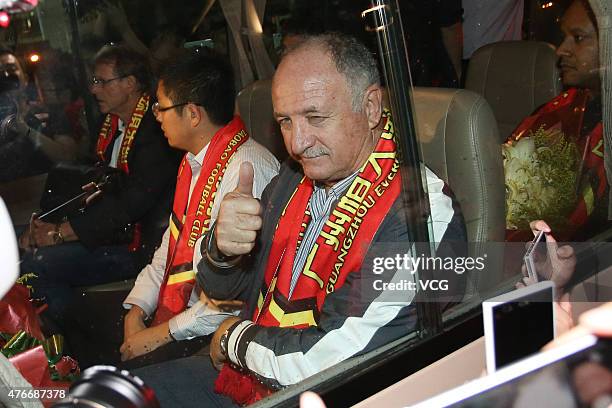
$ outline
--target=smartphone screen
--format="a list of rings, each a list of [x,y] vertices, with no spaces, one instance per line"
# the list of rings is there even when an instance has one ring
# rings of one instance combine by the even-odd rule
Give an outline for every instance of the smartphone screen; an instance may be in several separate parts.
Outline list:
[[[554,338],[554,284],[550,281],[543,281],[538,283],[524,287],[484,301],[482,306],[485,340],[486,362],[488,373],[494,372],[503,367],[538,352],[541,348]]]
[[[549,287],[537,292],[522,297],[510,302],[501,304],[493,308],[493,332],[495,352],[495,362],[496,370],[500,368],[536,353],[545,345],[554,338],[553,294],[553,288]]]

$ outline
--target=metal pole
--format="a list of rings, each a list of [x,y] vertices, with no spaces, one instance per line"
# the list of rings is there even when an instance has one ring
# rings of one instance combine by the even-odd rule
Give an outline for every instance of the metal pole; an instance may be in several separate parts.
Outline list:
[[[402,196],[407,212],[408,231],[412,242],[416,243],[414,256],[429,256],[433,251],[431,246],[427,222],[430,213],[428,197],[423,186],[423,175],[418,142],[415,130],[411,100],[412,88],[408,61],[397,0],[370,0],[371,8],[362,12],[362,17],[366,18],[366,29],[376,33],[381,62],[393,114],[394,126],[396,130],[399,151],[401,156]],[[417,297],[426,301],[418,301],[416,305],[420,324],[420,333],[423,337],[438,333],[442,330],[441,312],[438,303],[433,300],[432,294],[424,291]],[[433,277],[430,271],[422,269],[418,273],[418,279],[427,280]]]
[[[85,109],[88,128],[87,137],[92,138],[92,132],[95,132],[97,125],[94,103],[92,98],[88,90],[89,89],[85,67],[85,61],[82,60],[80,49],[80,39],[78,23],[77,4],[77,0],[64,0],[65,10],[67,10],[70,23],[71,37],[71,42],[72,54],[76,62],[77,78],[77,82],[81,88],[86,91],[82,96],[85,103]],[[91,144],[95,143],[95,140],[88,140]]]

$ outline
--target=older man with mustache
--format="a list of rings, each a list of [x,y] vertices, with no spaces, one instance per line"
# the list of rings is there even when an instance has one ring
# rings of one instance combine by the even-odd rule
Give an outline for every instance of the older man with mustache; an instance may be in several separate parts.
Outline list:
[[[228,318],[218,328],[210,342],[210,359],[198,355],[134,371],[154,389],[162,406],[229,406],[250,404],[286,386],[294,384],[350,357],[373,350],[415,329],[413,295],[409,290],[392,299],[382,300],[380,293],[366,294],[361,291],[372,277],[398,282],[411,279],[407,268],[392,268],[384,275],[375,275],[367,255],[380,255],[381,247],[391,242],[409,246],[412,241],[407,228],[408,208],[400,197],[402,184],[391,114],[383,109],[383,94],[376,62],[366,47],[352,38],[335,33],[308,37],[287,51],[274,76],[272,90],[274,113],[290,157],[281,167],[279,175],[265,188],[261,201],[253,198],[253,169],[247,162],[242,165],[237,189],[223,197],[216,224],[205,237],[202,262],[198,264],[197,280],[208,298],[217,300],[242,299],[246,303],[239,317]],[[465,241],[465,225],[442,181],[427,169],[427,186],[435,242]]]

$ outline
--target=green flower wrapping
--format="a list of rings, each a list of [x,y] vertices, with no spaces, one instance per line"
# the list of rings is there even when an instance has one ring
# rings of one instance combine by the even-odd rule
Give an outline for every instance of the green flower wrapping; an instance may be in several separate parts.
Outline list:
[[[516,141],[510,141],[502,146],[504,162],[506,194],[506,228],[514,230],[528,230],[530,221],[544,219],[553,228],[562,228],[567,225],[567,217],[575,208],[577,201],[576,187],[579,162],[578,150],[575,142],[568,140],[560,130],[540,127],[537,131]]]

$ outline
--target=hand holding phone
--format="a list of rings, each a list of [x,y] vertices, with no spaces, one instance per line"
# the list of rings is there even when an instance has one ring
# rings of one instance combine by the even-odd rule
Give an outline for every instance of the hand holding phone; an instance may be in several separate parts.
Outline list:
[[[576,265],[576,258],[574,249],[569,245],[565,245],[559,246],[552,234],[549,226],[542,220],[532,221],[530,225],[535,237],[528,247],[524,257],[525,265],[529,278],[534,282],[545,280],[552,280],[557,288],[560,289],[564,287],[573,275]],[[562,290],[557,293],[562,296]]]

